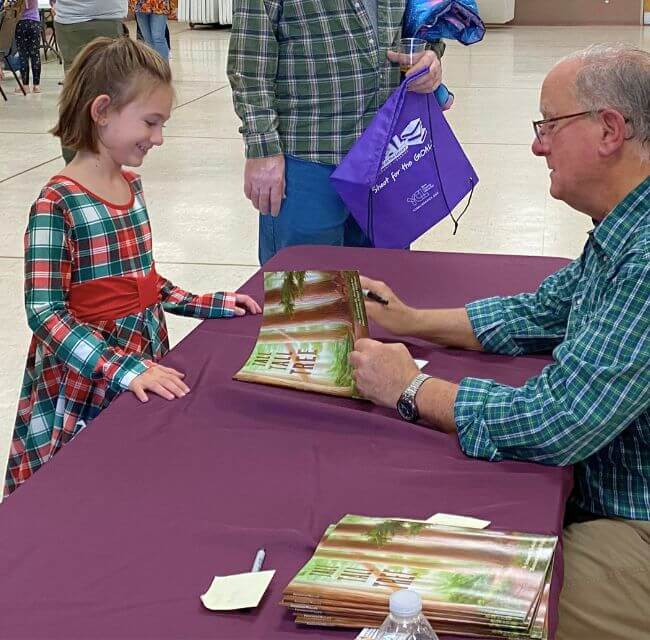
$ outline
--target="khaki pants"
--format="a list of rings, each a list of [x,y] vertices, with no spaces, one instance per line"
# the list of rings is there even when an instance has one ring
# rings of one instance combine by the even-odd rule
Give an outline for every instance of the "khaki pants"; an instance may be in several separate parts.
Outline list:
[[[568,525],[564,531],[564,585],[561,593],[559,611],[559,626],[555,640],[650,640],[650,522],[607,518]]]
[[[91,41],[100,36],[115,38],[125,35],[125,26],[121,20],[90,20],[85,22],[70,24],[62,24],[55,22],[55,27],[57,42],[64,64],[64,72],[68,71],[77,54]],[[61,147],[66,164],[70,162],[74,156],[74,150]]]

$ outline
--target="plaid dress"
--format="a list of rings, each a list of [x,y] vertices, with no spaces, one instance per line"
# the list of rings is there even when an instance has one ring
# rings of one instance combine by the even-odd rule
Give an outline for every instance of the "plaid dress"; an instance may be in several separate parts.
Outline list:
[[[234,316],[235,294],[218,293],[196,296],[173,285],[169,280],[159,277],[160,297],[158,302],[135,314],[112,320],[83,323],[72,317],[68,304],[70,287],[102,278],[120,276],[143,277],[153,268],[152,234],[139,176],[125,171],[132,195],[129,202],[121,206],[106,202],[69,178],[57,175],[49,181],[32,207],[25,237],[25,301],[28,323],[34,334],[29,349],[8,463],[4,493],[8,495],[31,475],[104,408],[139,375],[169,351],[168,335],[163,309],[176,314],[201,318]]]

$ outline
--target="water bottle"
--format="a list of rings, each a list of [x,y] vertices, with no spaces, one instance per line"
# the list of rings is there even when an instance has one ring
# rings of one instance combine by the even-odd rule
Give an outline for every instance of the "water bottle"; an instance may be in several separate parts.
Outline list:
[[[390,597],[389,604],[389,614],[379,629],[375,640],[438,640],[438,637],[427,620],[422,613],[422,604],[420,596],[417,592],[409,589],[403,589],[393,593]]]

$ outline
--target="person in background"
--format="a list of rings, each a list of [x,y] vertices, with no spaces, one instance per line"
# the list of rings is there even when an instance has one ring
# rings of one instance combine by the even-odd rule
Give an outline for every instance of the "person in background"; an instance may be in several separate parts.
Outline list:
[[[519,388],[467,376],[457,384],[422,374],[403,344],[382,344],[370,339],[358,340],[350,358],[359,392],[376,403],[396,408],[404,419],[415,422],[419,417],[433,427],[456,436],[465,455],[492,461],[521,460],[556,466],[574,465],[575,486],[567,508],[564,535],[564,584],[560,600],[557,640],[641,640],[649,637],[650,562],[650,52],[625,45],[597,45],[569,56],[551,69],[542,86],[540,102],[541,119],[534,123],[533,154],[545,160],[550,172],[550,194],[596,221],[580,257],[543,281],[536,292],[474,301],[459,309],[415,309],[404,304],[384,283],[363,279],[361,285],[389,301],[387,305],[367,301],[368,317],[397,335],[410,335],[450,347],[514,356],[552,351],[553,362]]]
[[[20,57],[18,53],[14,35],[14,38],[11,47],[8,51],[4,51],[0,50],[0,80],[3,80],[5,76],[4,73],[5,70],[19,72],[20,68]],[[0,0],[0,11],[4,8],[10,6],[15,3],[16,0],[9,1],[7,0]],[[6,54],[6,61],[1,57]]]
[[[30,64],[33,84],[32,93],[40,93],[40,82],[41,70],[40,47],[41,29],[38,0],[25,0],[24,10],[20,19],[16,26],[15,37],[16,46],[19,54],[20,70],[21,81],[27,91],[29,91],[30,81]],[[14,93],[22,95],[22,91],[18,86]]]
[[[169,23],[168,21],[165,31],[165,40],[169,49],[169,60],[173,59],[172,58],[171,41],[171,37],[169,29]],[[136,20],[136,38],[144,42],[145,40],[139,25]]]
[[[99,36],[118,38],[125,35],[125,29],[124,20],[127,16],[128,0],[56,0],[54,22],[57,41],[66,73],[71,66],[77,54],[90,42]],[[69,163],[74,156],[74,152],[70,149],[63,147],[62,151],[65,162]]]
[[[168,17],[171,11],[171,5],[170,0],[129,0],[129,7],[136,17],[137,23],[145,42],[154,49],[164,60],[169,61],[170,48],[166,36],[168,25]]]
[[[157,273],[153,253],[150,222],[139,175],[124,167],[139,167],[150,149],[163,143],[163,126],[170,116],[174,94],[169,64],[147,46],[127,38],[97,38],[78,55],[68,73],[62,94],[59,120],[53,131],[76,155],[63,171],[48,181],[31,209],[25,236],[25,301],[28,323],[33,332],[22,386],[4,488],[5,496],[15,490],[93,419],[120,393],[128,390],[145,403],[150,392],[169,400],[184,397],[190,390],[179,371],[159,364],[169,347],[164,311],[199,318],[233,317],[262,311],[250,296],[222,292],[197,295],[184,291]]]
[[[227,67],[236,112],[241,120],[245,148],[244,193],[259,213],[259,260],[262,265],[283,247],[304,244],[370,246],[369,242],[330,183],[328,178],[400,82],[400,69],[387,50],[401,39],[406,0],[268,0],[242,0],[235,3]],[[441,82],[441,62],[444,44],[437,41],[408,72],[413,74],[426,68],[429,72],[411,84],[411,89],[423,93],[432,92]]]

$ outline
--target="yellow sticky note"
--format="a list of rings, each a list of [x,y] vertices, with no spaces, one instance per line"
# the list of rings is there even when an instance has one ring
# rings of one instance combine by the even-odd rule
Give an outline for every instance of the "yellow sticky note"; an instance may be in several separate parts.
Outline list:
[[[471,528],[476,529],[483,529],[490,525],[490,521],[483,520],[471,517],[442,513],[438,513],[425,520],[429,523],[446,526]]]
[[[199,596],[203,604],[207,609],[217,611],[234,610],[238,609],[256,607],[259,603],[274,575],[274,570],[256,572],[222,576],[215,576],[207,592]]]

